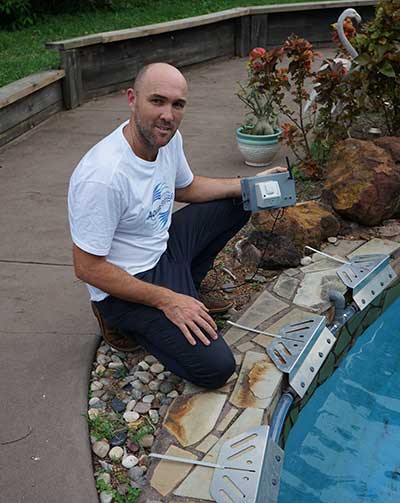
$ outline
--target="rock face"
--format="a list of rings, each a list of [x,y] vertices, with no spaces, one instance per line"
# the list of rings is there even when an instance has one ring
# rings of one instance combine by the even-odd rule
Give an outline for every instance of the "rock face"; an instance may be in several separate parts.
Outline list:
[[[375,143],[379,143],[386,148],[389,144],[396,159],[400,151],[400,145],[395,146],[389,137],[379,139],[375,142],[350,139],[345,140],[337,145],[327,166],[327,179],[324,186],[323,197],[341,216],[368,226],[377,225],[385,219],[391,218],[395,214],[400,202],[400,167],[396,165],[391,153]]]
[[[282,244],[282,255],[286,254],[289,250],[288,245],[288,241],[292,242],[294,246],[301,255],[298,259],[297,266],[303,253],[305,245],[317,247],[329,236],[335,236],[339,231],[340,225],[337,219],[329,209],[314,201],[309,201],[296,204],[295,206],[287,208],[284,214],[276,223],[274,229],[274,234],[287,238]],[[257,230],[266,233],[270,233],[274,220],[268,212],[258,212],[253,215],[252,221]],[[266,255],[263,259],[267,260]]]

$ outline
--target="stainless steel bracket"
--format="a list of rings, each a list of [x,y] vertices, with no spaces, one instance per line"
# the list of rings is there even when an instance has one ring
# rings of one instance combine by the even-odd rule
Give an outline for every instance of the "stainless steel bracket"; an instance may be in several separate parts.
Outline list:
[[[229,468],[215,470],[210,489],[212,497],[219,503],[277,503],[279,492],[280,476],[283,463],[284,452],[274,441],[268,438],[269,426],[265,425],[239,435],[225,442],[220,451],[217,463],[222,466],[229,466]]]
[[[266,350],[268,354],[279,370],[288,374],[289,384],[294,391],[301,397],[303,397],[331,350],[336,340],[334,336],[326,326],[326,319],[324,316],[310,315],[310,317],[304,320],[286,325],[279,330],[279,334],[283,339],[273,341]]]
[[[346,286],[352,289],[353,299],[361,311],[366,307],[392,282],[396,275],[389,262],[390,258],[388,255],[378,254],[370,254],[368,255],[359,255],[352,257],[350,263],[342,266],[337,270],[337,274]]]

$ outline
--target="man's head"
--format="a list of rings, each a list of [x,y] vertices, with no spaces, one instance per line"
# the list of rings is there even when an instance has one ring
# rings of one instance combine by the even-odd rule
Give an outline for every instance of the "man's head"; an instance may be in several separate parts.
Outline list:
[[[171,139],[180,125],[186,104],[187,84],[181,72],[171,65],[163,63],[154,63],[142,68],[136,78],[133,88],[128,89],[128,102],[132,113],[130,122],[131,136],[130,140],[136,154],[144,158],[155,158],[159,148],[167,144]]]

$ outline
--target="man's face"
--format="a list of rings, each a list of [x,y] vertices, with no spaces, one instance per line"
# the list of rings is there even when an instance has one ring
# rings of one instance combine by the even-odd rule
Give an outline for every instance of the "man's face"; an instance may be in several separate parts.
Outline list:
[[[137,90],[128,90],[129,103],[132,111],[132,118],[135,138],[140,156],[140,150],[147,152],[152,156],[157,153],[158,149],[168,143],[174,135],[182,120],[186,103],[186,82],[180,74],[171,72],[154,72],[149,71]]]

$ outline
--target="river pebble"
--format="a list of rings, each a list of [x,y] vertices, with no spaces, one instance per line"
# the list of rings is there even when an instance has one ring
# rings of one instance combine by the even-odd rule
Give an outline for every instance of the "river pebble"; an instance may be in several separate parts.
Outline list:
[[[128,455],[122,459],[122,464],[125,468],[130,469],[137,465],[138,463],[138,459],[136,456],[132,455]]]
[[[105,458],[107,455],[110,449],[108,442],[104,440],[99,440],[101,441],[96,441],[92,446],[93,451],[97,456],[101,458]]]
[[[113,447],[109,452],[109,458],[113,461],[119,461],[122,457],[124,453],[123,449],[119,446],[115,446],[117,447]]]

